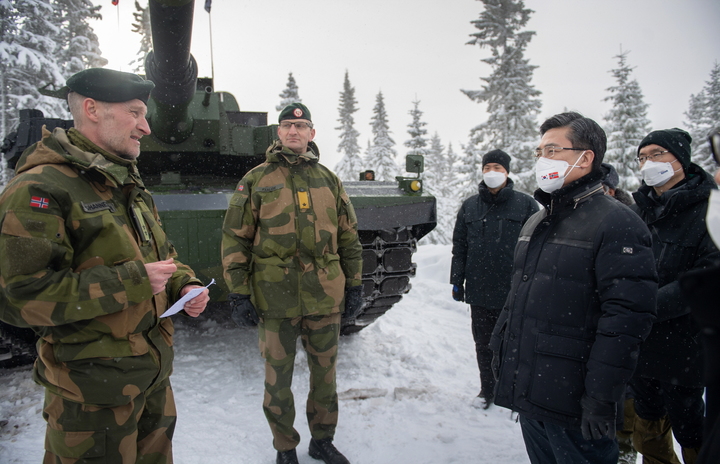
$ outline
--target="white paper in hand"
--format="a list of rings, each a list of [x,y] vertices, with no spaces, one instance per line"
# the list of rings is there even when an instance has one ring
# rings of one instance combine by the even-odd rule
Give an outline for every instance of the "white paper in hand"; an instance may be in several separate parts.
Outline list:
[[[186,303],[197,296],[206,288],[215,283],[215,279],[212,279],[208,285],[204,287],[200,287],[193,289],[186,294],[179,300],[161,315],[161,317],[166,317],[171,316],[183,310],[185,303]]]

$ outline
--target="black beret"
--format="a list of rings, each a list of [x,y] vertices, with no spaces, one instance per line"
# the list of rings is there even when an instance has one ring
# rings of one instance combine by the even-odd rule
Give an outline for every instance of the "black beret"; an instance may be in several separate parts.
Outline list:
[[[664,148],[672,153],[680,162],[685,171],[691,165],[691,146],[692,138],[688,132],[678,128],[654,131],[648,134],[641,142],[638,148],[638,154],[642,148],[648,145],[655,144]]]
[[[603,171],[607,171],[603,180],[602,179],[602,184],[603,184],[612,189],[616,189],[619,183],[619,176],[615,168],[611,164],[605,163],[601,164]]]
[[[281,112],[279,116],[278,122],[289,119],[304,119],[312,122],[310,112],[304,104],[297,102],[291,104],[286,106]]]
[[[147,104],[150,93],[155,85],[152,81],[146,80],[135,74],[103,68],[90,68],[79,72],[70,77],[65,84],[68,90],[99,101],[108,102],[123,102],[138,99]]]
[[[503,151],[498,149],[496,149],[487,153],[483,156],[482,163],[482,167],[489,163],[495,163],[499,164],[504,167],[508,174],[510,171],[510,163],[511,159],[509,155]]]

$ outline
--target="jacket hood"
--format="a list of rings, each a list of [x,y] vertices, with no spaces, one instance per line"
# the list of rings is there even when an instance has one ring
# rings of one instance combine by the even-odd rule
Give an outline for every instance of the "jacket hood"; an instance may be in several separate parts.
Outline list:
[[[655,195],[653,187],[649,186],[643,182],[638,191],[633,193],[633,197],[639,209],[646,212],[651,212],[660,205],[664,204],[663,212],[658,217],[670,213],[686,209],[699,202],[709,199],[710,191],[717,188],[712,176],[695,163],[691,163],[687,168],[685,182],[667,191],[659,198]]]
[[[24,151],[16,166],[16,175],[41,165],[52,164],[68,164],[83,170],[96,170],[111,178],[117,185],[122,185],[131,174],[135,183],[140,183],[135,161],[130,161],[108,153],[98,147],[73,128],[67,130],[60,128],[55,128],[51,133],[43,125],[42,132],[42,139],[38,142]],[[70,139],[81,140],[91,151],[85,151],[74,144]]]

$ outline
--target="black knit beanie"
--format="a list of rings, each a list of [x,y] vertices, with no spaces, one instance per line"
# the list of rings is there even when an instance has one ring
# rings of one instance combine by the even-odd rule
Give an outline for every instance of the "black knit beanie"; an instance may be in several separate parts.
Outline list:
[[[672,128],[674,129],[659,130],[649,133],[641,142],[638,148],[638,154],[643,147],[651,144],[655,144],[664,148],[672,153],[680,162],[685,172],[691,163],[691,146],[692,138],[688,132],[678,128]]]
[[[504,167],[508,174],[510,173],[510,167],[509,169],[511,159],[509,155],[503,151],[498,149],[496,149],[487,153],[483,156],[482,163],[482,167],[489,163],[495,163],[499,164]]]

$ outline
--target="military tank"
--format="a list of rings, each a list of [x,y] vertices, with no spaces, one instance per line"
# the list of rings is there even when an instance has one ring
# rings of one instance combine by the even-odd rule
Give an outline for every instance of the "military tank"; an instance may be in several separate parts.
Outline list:
[[[152,191],[166,232],[178,251],[180,260],[192,267],[200,279],[207,282],[214,278],[217,284],[210,287],[213,306],[226,306],[227,289],[223,279],[220,258],[221,228],[229,200],[239,179],[250,169],[263,161],[267,147],[277,138],[277,125],[268,123],[267,113],[241,111],[233,94],[215,91],[212,78],[199,78],[196,61],[190,53],[194,0],[149,0],[153,47],[145,62],[146,78],[157,84],[148,102],[148,120],[153,134],[141,138],[141,155],[138,159],[138,168],[147,187]],[[415,273],[416,265],[411,261],[419,240],[436,226],[436,200],[422,191],[423,160],[421,156],[407,156],[406,170],[415,176],[396,178],[395,182],[361,180],[344,183],[358,216],[360,242],[363,248],[363,309],[356,319],[343,318],[341,334],[357,332],[384,314],[411,289],[410,279]],[[17,130],[6,138],[2,150],[10,168],[14,167],[23,150],[40,139],[41,127],[72,127],[72,121],[45,118],[40,110],[20,110],[20,122]],[[373,178],[370,171],[358,175],[364,179]],[[0,327],[0,340],[8,332]]]

